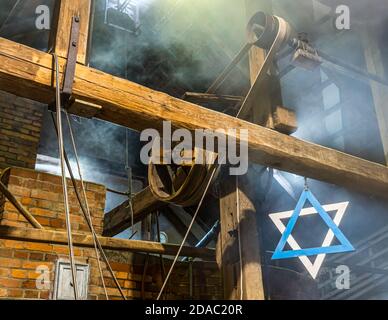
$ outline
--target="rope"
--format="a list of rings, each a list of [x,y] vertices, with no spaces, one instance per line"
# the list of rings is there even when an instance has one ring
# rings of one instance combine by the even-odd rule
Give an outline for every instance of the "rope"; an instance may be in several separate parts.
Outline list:
[[[90,229],[91,229],[90,223],[88,219],[87,220],[87,215],[86,210],[82,202],[81,197],[79,193],[76,181],[71,167],[70,163],[65,150],[65,160],[74,188],[75,194],[77,198],[79,204],[86,221]],[[126,298],[116,277],[113,270],[112,269],[103,249],[96,233],[95,237],[96,235],[97,244],[104,260],[113,279],[123,299],[126,300]],[[58,134],[56,123],[53,114],[51,114],[52,116],[53,123],[57,133]]]
[[[87,215],[87,220],[89,220],[89,224],[93,237],[94,246],[96,257],[98,263],[98,267],[100,274],[106,299],[106,300],[110,300],[108,295],[104,278],[100,260],[100,255],[98,251],[97,244],[97,239],[95,230],[92,221],[89,204],[87,197],[83,178],[79,159],[71,122],[69,116],[67,112],[65,112],[66,118],[68,125],[73,149],[76,161],[79,176],[86,209]]]
[[[55,59],[56,79],[56,109],[58,132],[58,141],[62,179],[63,190],[64,202],[66,221],[66,226],[68,238],[69,255],[70,261],[73,286],[75,300],[78,300],[78,294],[76,276],[76,268],[74,258],[74,252],[71,227],[70,213],[67,184],[65,163],[64,146],[62,123],[61,97],[59,81],[59,66],[57,54],[53,53],[54,61]]]
[[[242,250],[241,238],[240,217],[240,197],[239,182],[239,178],[240,177],[236,176],[236,195],[237,215],[238,236],[238,247],[239,253],[240,273],[240,300],[243,300],[244,293],[243,292],[243,277],[244,279],[243,271]]]
[[[161,300],[160,299],[168,282],[174,268],[176,264],[189,235],[198,215],[203,202],[208,191],[210,187],[218,168],[218,166],[215,166],[212,173],[208,183],[202,196],[192,220],[184,237],[176,255],[173,262],[171,267],[167,275],[159,294],[157,298],[157,300]]]
[[[132,169],[129,164],[129,146],[128,129],[125,129],[126,139],[126,153],[125,158],[126,164],[125,168],[127,172],[128,184],[128,189],[127,193],[128,197],[128,207],[126,207],[130,210],[131,222],[131,234],[130,239],[132,239],[137,232],[134,232],[134,214],[132,202]]]
[[[253,85],[240,108],[235,118],[240,118],[241,113],[243,112],[247,104],[263,78],[270,65],[270,63],[278,50],[279,50],[286,35],[287,27],[286,23],[282,18],[276,17],[279,22],[279,29],[276,37],[257,76],[255,81]],[[198,215],[206,195],[210,187],[216,173],[220,165],[214,167],[208,183],[205,189],[192,220],[184,237],[177,253],[174,259],[171,267],[160,291],[156,300],[160,300],[167,283],[177,262],[182,250],[185,243],[189,235]],[[242,269],[241,248],[239,248],[240,254],[240,271],[242,275]],[[244,294],[241,288],[241,296]],[[241,243],[239,240],[239,247],[241,247]],[[242,277],[241,279],[241,286],[242,284]],[[215,162],[218,160],[216,158]],[[243,52],[245,48],[244,46]],[[218,85],[217,83],[215,87]],[[236,191],[238,192],[238,188]],[[240,231],[239,234],[240,237]]]

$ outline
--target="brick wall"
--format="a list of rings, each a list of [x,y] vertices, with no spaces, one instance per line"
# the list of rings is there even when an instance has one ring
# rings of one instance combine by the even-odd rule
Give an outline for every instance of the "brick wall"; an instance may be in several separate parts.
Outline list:
[[[40,137],[42,121],[43,121],[43,105],[26,99],[20,98],[14,95],[0,91],[0,169],[6,167],[15,166],[29,168],[34,168],[35,164]]]
[[[52,299],[53,293],[56,263],[60,259],[68,260],[68,249],[66,245],[0,239],[0,299]],[[60,177],[34,171],[29,169],[11,168],[7,183],[11,191],[47,230],[64,231],[64,215],[63,210],[61,181]],[[106,253],[113,269],[128,299],[155,299],[162,284],[162,275],[159,257],[128,253],[108,250]],[[196,262],[193,267],[194,293],[194,299],[222,299],[222,286],[221,277],[216,263]],[[89,299],[105,299],[94,248],[76,248],[75,249],[76,262],[90,265],[89,287]],[[178,264],[173,274],[167,290],[167,299],[189,299],[189,269],[187,264]],[[98,234],[102,234],[102,228],[105,198],[105,187],[87,182],[87,192],[92,211],[93,223]],[[0,208],[0,225],[21,228],[31,228],[22,216],[7,201],[3,201],[3,213]],[[73,230],[79,233],[89,233],[83,219],[72,188],[69,188]],[[102,263],[107,288],[110,299],[122,299],[104,263]],[[38,268],[47,267],[50,282],[48,289],[38,289],[36,281],[40,275]],[[169,268],[170,260],[164,260],[165,270]]]
[[[0,299],[51,299],[53,294],[56,260],[61,259],[68,259],[66,246],[7,240],[0,240]],[[161,270],[158,257],[151,256],[148,265],[143,281],[143,275],[146,255],[138,254],[126,254],[110,251],[106,251],[107,256],[127,299],[156,299],[162,284]],[[194,299],[222,299],[222,288],[221,279],[216,264],[208,262],[195,262],[193,266],[193,289]],[[89,291],[88,300],[106,300],[95,256],[94,249],[76,248],[75,253],[77,263],[85,263],[90,265]],[[166,290],[168,299],[189,299],[189,273],[187,264],[178,264]],[[120,300],[121,296],[115,285],[113,280],[104,263],[102,263],[107,292],[111,300]],[[44,266],[49,270],[48,276],[50,281],[48,290],[37,288],[36,281],[41,274],[38,270]],[[165,266],[168,271],[170,262],[165,259]]]
[[[9,176],[5,182],[11,192],[38,221],[45,229],[52,230],[65,230],[65,223],[63,199],[62,186],[62,181],[61,177],[28,169],[20,168],[12,168],[9,172]],[[106,188],[103,186],[91,183],[85,183],[86,192],[96,233],[101,236],[103,228],[103,220],[105,205]],[[69,200],[71,212],[72,231],[80,233],[89,233],[89,229],[86,223],[76,197],[71,181],[68,179]],[[30,225],[25,219],[14,207],[9,201],[3,198],[3,203],[0,202],[0,207],[5,208],[0,214],[0,225],[4,225],[16,227],[30,227]]]

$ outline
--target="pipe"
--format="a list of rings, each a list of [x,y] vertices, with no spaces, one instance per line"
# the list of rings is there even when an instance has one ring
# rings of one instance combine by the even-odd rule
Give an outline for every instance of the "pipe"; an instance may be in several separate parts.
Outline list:
[[[218,219],[216,222],[207,234],[199,241],[195,247],[196,248],[205,248],[217,235],[220,229],[220,222]],[[183,262],[189,261],[187,257],[186,257],[182,259],[182,263]]]

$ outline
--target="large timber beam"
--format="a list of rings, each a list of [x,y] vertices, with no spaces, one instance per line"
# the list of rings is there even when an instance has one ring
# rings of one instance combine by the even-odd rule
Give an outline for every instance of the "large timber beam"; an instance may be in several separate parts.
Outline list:
[[[384,166],[354,157],[341,152],[290,137],[266,128],[219,113],[172,97],[168,95],[82,65],[77,65],[73,92],[75,97],[103,106],[97,118],[137,130],[142,130],[146,128],[153,128],[161,130],[163,121],[170,121],[178,128],[215,130],[219,129],[242,128],[249,130],[249,148],[251,161],[270,167],[364,192],[381,196],[388,197],[388,168]],[[0,38],[0,89],[44,103],[51,103],[54,97],[53,80],[53,63],[51,55],[13,42],[5,39]],[[60,58],[60,72],[62,77],[65,60]],[[236,141],[241,141],[239,135]]]
[[[176,255],[180,245],[168,244],[164,244],[146,241],[130,240],[102,237],[98,237],[103,249],[130,252],[135,252],[157,254],[172,256]],[[67,246],[68,242],[66,232],[43,230],[20,228],[5,226],[0,226],[0,239],[13,240],[25,242],[30,242],[47,243]],[[185,245],[180,256],[214,260],[215,256],[215,249],[186,247]],[[74,246],[79,247],[93,248],[94,244],[93,237],[90,235],[75,233],[73,235],[73,242]]]
[[[104,228],[103,235],[108,237],[112,237],[120,233],[131,226],[132,218],[129,206],[129,201],[126,201],[120,205],[109,212],[104,216]],[[159,201],[154,197],[149,187],[145,188],[145,189],[133,196],[132,201],[133,215],[133,219],[135,224],[143,220],[149,213],[162,207],[168,204]]]

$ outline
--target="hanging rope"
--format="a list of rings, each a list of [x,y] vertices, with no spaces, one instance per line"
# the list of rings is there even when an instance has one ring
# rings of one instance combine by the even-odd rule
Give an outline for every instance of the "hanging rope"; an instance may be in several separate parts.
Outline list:
[[[128,129],[125,129],[126,141],[126,149],[125,162],[126,160],[125,168],[127,172],[128,184],[128,189],[127,193],[128,197],[128,205],[127,209],[131,210],[130,211],[131,221],[131,234],[130,239],[132,239],[136,233],[134,230],[134,214],[132,202],[132,169],[129,164],[129,146]]]
[[[71,141],[76,162],[81,185],[81,189],[83,194],[85,207],[86,207],[87,217],[84,217],[89,221],[88,225],[89,224],[93,238],[95,252],[101,279],[103,286],[104,292],[107,300],[110,300],[108,295],[104,278],[100,260],[100,255],[98,251],[97,244],[98,239],[97,239],[94,227],[92,221],[92,219],[90,211],[89,202],[87,198],[86,191],[83,178],[79,159],[76,145],[72,128],[71,122],[69,116],[67,112],[65,112],[66,118],[68,124],[70,135]]]
[[[161,297],[169,280],[175,266],[180,256],[185,243],[186,243],[188,237],[195,222],[206,195],[210,187],[219,166],[215,166],[213,169],[211,176],[207,185],[204,191],[192,220],[184,237],[176,255],[169,271],[164,282],[157,298],[159,301]]]
[[[62,123],[61,95],[60,91],[59,78],[59,66],[57,54],[53,53],[55,63],[56,75],[56,110],[58,131],[58,141],[60,161],[61,170],[62,178],[63,191],[66,222],[66,226],[68,238],[69,255],[73,285],[74,294],[75,300],[78,300],[78,294],[76,276],[76,268],[74,258],[74,252],[71,227],[70,213],[67,184],[65,163],[64,146]]]
[[[238,243],[239,256],[240,270],[240,300],[243,300],[243,277],[244,279],[243,273],[243,269],[242,250],[241,237],[240,216],[240,197],[239,180],[239,176],[236,176],[236,197],[237,213]]]
[[[84,216],[90,230],[92,230],[90,223],[91,222],[87,219],[87,215],[86,210],[82,202],[81,196],[80,196],[75,178],[71,167],[70,162],[67,156],[66,151],[64,151],[64,155],[66,164],[71,178],[75,193],[82,212]],[[123,299],[126,300],[125,294],[124,294],[111,266],[103,249],[96,233],[94,233],[98,247],[100,251],[106,265]],[[58,135],[58,131],[54,116],[51,113],[53,122],[56,132]]]

